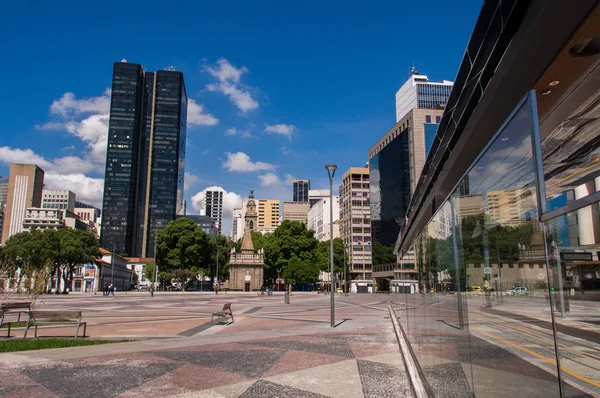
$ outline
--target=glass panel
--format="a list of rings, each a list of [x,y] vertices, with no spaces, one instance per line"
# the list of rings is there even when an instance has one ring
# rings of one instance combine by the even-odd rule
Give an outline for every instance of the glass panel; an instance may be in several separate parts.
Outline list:
[[[412,256],[417,265],[419,294],[407,294],[395,303],[398,315],[429,386],[435,396],[471,396],[500,397],[515,396],[560,396],[557,372],[551,306],[545,294],[549,287],[548,275],[554,273],[554,269],[548,271],[543,228],[537,220],[536,176],[532,154],[532,128],[534,121],[526,101],[511,117],[498,135],[458,185],[457,189],[439,210],[415,242],[413,251],[404,256],[403,260]],[[585,389],[569,386],[568,394],[585,396]]]
[[[600,226],[599,205],[596,203],[547,222],[548,242],[553,273],[551,287],[543,293],[547,302],[552,299],[555,315],[557,339],[564,396],[577,396],[578,389],[594,396],[600,396],[600,258]],[[544,339],[550,338],[547,331],[542,331]]]

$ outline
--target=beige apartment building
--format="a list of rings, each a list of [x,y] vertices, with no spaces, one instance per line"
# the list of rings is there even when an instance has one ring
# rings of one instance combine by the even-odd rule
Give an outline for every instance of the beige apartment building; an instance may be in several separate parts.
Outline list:
[[[38,208],[41,206],[44,176],[44,171],[35,164],[11,164],[8,184],[6,212],[4,218],[1,242],[5,242],[11,236],[23,231],[23,224],[26,214],[26,209],[34,207]]]
[[[339,190],[340,232],[340,236],[344,242],[348,259],[349,270],[351,279],[371,280],[372,276],[371,233],[369,167],[352,167],[344,173]]]
[[[262,232],[272,232],[279,226],[280,222],[280,200],[260,199],[257,201],[258,206],[257,231]]]
[[[310,209],[310,204],[307,202],[283,202],[283,220],[299,221],[305,224],[309,223],[308,222],[308,213]]]

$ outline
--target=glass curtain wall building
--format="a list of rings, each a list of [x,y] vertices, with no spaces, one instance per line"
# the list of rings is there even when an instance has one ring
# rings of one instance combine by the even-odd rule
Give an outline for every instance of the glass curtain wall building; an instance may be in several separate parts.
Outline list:
[[[392,303],[401,331],[400,335],[410,348],[402,352],[406,360],[415,360],[417,367],[410,377],[414,390],[426,396],[470,396],[503,397],[517,395],[548,397],[600,396],[600,162],[600,85],[600,4],[596,1],[571,2],[517,1],[485,1],[457,76],[456,82],[394,247],[400,257],[413,256],[418,270],[419,294],[397,295]],[[447,234],[439,234],[440,225],[446,225]]]
[[[145,72],[140,65],[124,62],[114,63],[104,194],[101,245],[106,249],[136,257],[153,257],[155,232],[175,218],[181,210],[183,199],[187,106],[187,97],[182,73],[171,70]]]
[[[310,180],[299,179],[301,180],[293,180],[293,202],[308,202],[309,200]]]

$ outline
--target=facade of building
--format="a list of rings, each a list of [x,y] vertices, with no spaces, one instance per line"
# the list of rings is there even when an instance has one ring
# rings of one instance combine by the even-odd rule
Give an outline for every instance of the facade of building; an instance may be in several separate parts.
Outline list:
[[[324,199],[329,198],[330,194],[330,193],[329,189],[327,189],[311,190],[313,189],[309,190],[309,202],[310,206],[312,206],[317,202],[322,199]]]
[[[418,270],[416,287],[397,284],[406,294],[396,315],[406,343],[401,354],[420,368],[420,380],[409,378],[414,386],[423,386],[427,396],[472,396],[503,397],[517,393],[526,386],[530,396],[543,397],[599,396],[598,360],[588,361],[587,345],[598,338],[589,334],[590,314],[600,314],[600,177],[598,143],[600,139],[599,43],[600,31],[600,5],[599,1],[565,2],[492,0],[484,2],[462,60],[452,91],[396,241],[395,252],[401,260],[412,258]],[[453,374],[440,383],[439,374]],[[437,227],[447,225],[445,232]]]
[[[167,224],[180,214],[183,201],[184,173],[186,139],[187,97],[182,73],[171,70],[163,70],[155,72],[145,72],[141,65],[124,62],[114,63],[104,190],[101,247],[115,247],[115,251],[138,257],[152,257],[154,253],[154,235],[158,228]]]
[[[310,180],[306,179],[294,179],[293,182],[293,202],[308,202],[309,198]]]
[[[396,93],[396,122],[399,122],[409,112],[414,109],[443,109],[447,103],[453,86],[453,82],[444,80],[443,82],[430,82],[426,75],[419,75],[415,70],[411,76]]]
[[[58,229],[66,227],[64,218],[63,217],[64,212],[60,209],[46,208],[27,208],[25,217],[23,223],[23,230],[29,230],[33,228],[40,229]]]
[[[214,220],[216,229],[218,234],[221,234],[222,229],[223,209],[223,196],[224,192],[220,190],[209,191],[210,190],[205,192],[205,195],[202,204],[202,210],[206,216],[210,217]]]
[[[327,198],[321,199],[311,206],[308,215],[308,221],[307,228],[315,231],[315,238],[320,241],[328,241],[330,234],[330,218],[331,214],[330,209],[330,199],[328,196]],[[339,196],[333,196],[333,216],[334,238],[339,237],[339,223],[337,222],[339,219]]]
[[[23,231],[23,222],[26,215],[27,208],[34,207],[40,208],[41,204],[44,175],[44,171],[36,165],[30,164],[11,164],[7,194],[6,212],[5,212],[1,242],[5,242],[10,236]]]
[[[234,208],[232,215],[232,227],[230,239],[237,242],[243,235],[243,228],[244,224],[242,216],[242,208]]]
[[[255,229],[258,223],[258,216],[256,203],[254,199],[252,188],[246,206],[244,234],[242,240],[241,251],[238,253],[233,247],[230,254],[230,275],[228,283],[225,284],[229,289],[249,292],[257,290],[261,288],[263,284],[264,274],[264,254],[263,249],[259,249],[255,254],[251,233]]]
[[[352,167],[344,173],[339,190],[340,236],[344,242],[348,261],[348,268],[351,279],[369,280],[372,276],[371,229],[370,200],[370,176],[368,167]]]
[[[0,176],[0,202],[4,204],[6,203],[7,199],[9,178]]]
[[[176,218],[186,218],[190,219],[204,232],[211,237],[212,237],[218,234],[215,221],[212,217],[203,215],[180,215]]]
[[[66,190],[52,190],[44,189],[42,192],[42,201],[41,206],[42,208],[55,209],[67,210],[74,213],[75,205],[75,201],[76,195],[72,191]]]
[[[309,223],[308,222],[308,212],[310,208],[310,204],[307,202],[283,202],[283,220],[299,221],[305,224]]]
[[[280,200],[259,199],[257,202],[258,206],[258,220],[257,218],[258,225],[256,229],[259,232],[267,233],[268,232],[272,232],[279,226],[280,222]]]

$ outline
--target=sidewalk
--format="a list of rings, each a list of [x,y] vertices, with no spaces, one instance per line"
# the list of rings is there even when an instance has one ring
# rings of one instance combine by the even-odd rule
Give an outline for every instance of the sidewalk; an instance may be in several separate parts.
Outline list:
[[[263,301],[265,307],[246,315],[234,313],[237,321],[229,326],[213,326],[189,337],[148,340],[128,343],[9,354],[0,354],[0,395],[14,397],[54,397],[59,396],[104,397],[118,396],[127,397],[164,396],[199,397],[407,397],[410,392],[397,342],[389,319],[384,318],[385,312],[372,310],[361,316],[359,309],[366,305],[384,308],[383,304],[374,302],[373,297],[360,297],[340,302],[339,317],[355,308],[358,315],[355,319],[345,321],[332,331],[324,316],[326,309],[320,299],[315,302],[284,306]],[[290,317],[297,319],[298,326],[289,324],[284,328],[277,328],[281,320]],[[318,315],[309,319],[305,314]]]

